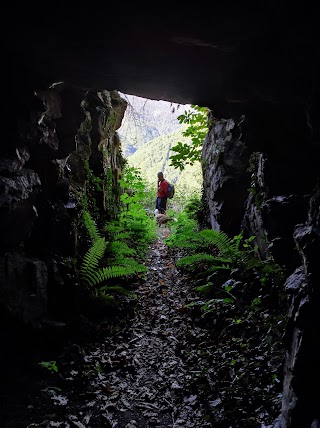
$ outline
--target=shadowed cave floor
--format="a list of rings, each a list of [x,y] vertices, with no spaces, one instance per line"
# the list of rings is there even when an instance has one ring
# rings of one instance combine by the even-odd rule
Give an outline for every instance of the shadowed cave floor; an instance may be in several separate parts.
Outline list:
[[[92,428],[97,427],[138,428],[205,428],[209,427],[230,428],[268,427],[263,422],[270,421],[276,415],[280,405],[278,388],[263,378],[266,368],[272,369],[263,349],[251,351],[253,363],[260,360],[259,364],[255,363],[254,371],[261,371],[262,385],[251,384],[251,375],[235,371],[235,363],[231,361],[240,344],[234,331],[227,337],[215,334],[215,322],[204,321],[197,311],[185,309],[185,305],[197,299],[193,278],[180,272],[174,264],[178,254],[166,246],[163,239],[171,232],[165,228],[158,228],[158,238],[150,246],[146,261],[149,271],[144,281],[132,287],[139,297],[125,320],[116,327],[105,321],[96,323],[85,322],[78,333],[80,340],[69,341],[55,357],[59,371],[53,372],[37,365],[25,380],[33,385],[25,393],[24,401],[21,396],[15,416],[5,424],[5,428],[65,427]],[[270,388],[270,402],[264,404],[260,388]]]

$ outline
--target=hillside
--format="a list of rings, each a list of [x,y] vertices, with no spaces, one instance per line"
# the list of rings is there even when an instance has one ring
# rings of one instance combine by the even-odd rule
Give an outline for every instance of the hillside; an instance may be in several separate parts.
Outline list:
[[[122,124],[118,131],[122,144],[122,148],[124,156],[130,156],[141,146],[157,137],[170,134],[180,128],[180,124],[177,117],[191,107],[188,105],[182,105],[160,100],[152,100],[126,94],[120,93],[121,97],[126,100],[128,104]]]

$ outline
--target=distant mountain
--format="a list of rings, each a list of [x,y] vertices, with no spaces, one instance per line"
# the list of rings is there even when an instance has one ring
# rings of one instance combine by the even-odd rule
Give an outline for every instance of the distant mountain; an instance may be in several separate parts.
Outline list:
[[[123,153],[125,157],[132,155],[139,147],[159,136],[170,134],[181,127],[177,117],[185,112],[190,106],[159,100],[152,100],[126,94],[119,93],[128,103],[128,104],[122,124],[118,131],[122,144]]]

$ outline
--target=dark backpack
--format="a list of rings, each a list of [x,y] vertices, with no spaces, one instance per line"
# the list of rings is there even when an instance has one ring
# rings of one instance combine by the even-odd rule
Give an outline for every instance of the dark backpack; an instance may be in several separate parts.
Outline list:
[[[167,191],[167,198],[171,198],[169,199],[173,198],[175,192],[175,188],[173,184],[171,183],[169,183]]]

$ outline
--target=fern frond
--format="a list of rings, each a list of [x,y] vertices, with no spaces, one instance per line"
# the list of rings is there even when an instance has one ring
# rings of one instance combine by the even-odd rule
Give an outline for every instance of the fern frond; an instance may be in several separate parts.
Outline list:
[[[146,269],[145,266],[141,265],[145,269],[129,266],[121,266],[117,265],[117,266],[106,267],[93,272],[88,278],[90,282],[90,285],[96,285],[103,282],[113,278],[130,276],[131,275],[142,272]]]
[[[105,291],[100,291],[102,292],[97,293],[97,297],[102,300],[106,303],[109,303],[111,305],[115,305],[117,303],[115,297],[113,295],[103,292]]]
[[[104,226],[104,231],[105,231],[109,233],[117,233],[122,230],[124,229],[119,226],[119,225],[114,222],[110,222]]]
[[[243,265],[246,270],[250,269],[254,266],[260,265],[259,264],[259,260],[254,257],[251,256],[253,255],[249,253],[251,252],[240,251],[238,255],[238,262],[242,265]]]
[[[119,241],[115,241],[110,244],[110,251],[118,257],[134,255],[136,254],[136,251],[128,246],[126,243]]]
[[[213,287],[213,283],[208,283],[204,285],[202,285],[197,287],[196,290],[201,292],[205,294],[209,294],[212,291]]]
[[[131,235],[128,231],[120,230],[117,233],[113,234],[113,241],[123,241],[127,239],[130,239]]]
[[[91,279],[94,278],[97,267],[98,269],[99,262],[103,256],[105,251],[106,244],[104,238],[98,238],[84,256],[80,270],[81,275],[84,280],[90,284],[91,284]]]
[[[137,298],[137,294],[123,287],[119,286],[104,286],[99,288],[99,291],[108,292],[114,292],[120,294],[126,295],[129,297],[133,298]]]
[[[204,229],[199,232],[199,234],[204,240],[208,245],[215,245],[219,251],[220,254],[233,254],[236,249],[232,240],[227,234],[222,231],[218,231],[213,229]]]
[[[230,270],[230,264],[224,264],[220,265],[217,265],[209,267],[206,271],[206,275],[209,274],[217,272],[219,270]]]
[[[127,229],[125,225],[120,225],[113,222],[108,224],[104,227],[104,230],[114,238],[111,239],[116,240],[121,240],[130,238],[130,234]]]
[[[88,211],[84,210],[82,214],[84,224],[88,232],[90,238],[92,242],[94,242],[100,238],[101,238],[99,231],[95,222]]]
[[[188,266],[193,265],[206,264],[221,263],[222,260],[226,261],[230,261],[228,259],[224,259],[218,258],[209,254],[199,253],[189,256],[185,256],[178,260],[176,264],[178,266]]]
[[[127,231],[122,231],[118,233],[114,236],[114,240],[116,241],[117,240],[121,241],[126,240],[131,238],[131,233]]]
[[[117,265],[122,266],[135,268],[135,269],[139,270],[139,272],[147,271],[148,270],[146,266],[137,262],[135,259],[131,258],[122,257],[120,258],[115,258],[111,263],[113,266],[117,264]]]
[[[194,250],[196,250],[203,247],[203,240],[197,232],[189,231],[188,232],[179,234],[166,240],[166,243],[170,246],[174,246],[178,248]]]

